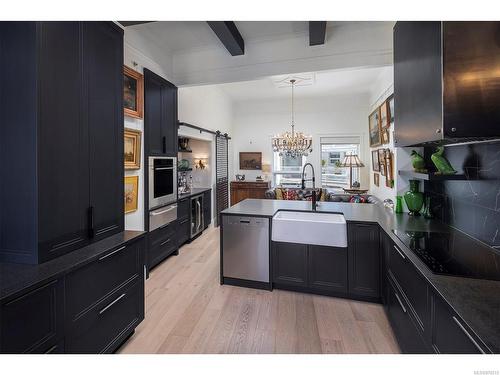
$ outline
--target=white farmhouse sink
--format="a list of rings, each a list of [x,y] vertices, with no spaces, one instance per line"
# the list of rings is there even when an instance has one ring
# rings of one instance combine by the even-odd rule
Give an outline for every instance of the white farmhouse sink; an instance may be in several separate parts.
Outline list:
[[[344,216],[340,214],[288,211],[279,211],[274,215],[272,223],[272,241],[319,245],[337,247],[347,247],[347,228]]]

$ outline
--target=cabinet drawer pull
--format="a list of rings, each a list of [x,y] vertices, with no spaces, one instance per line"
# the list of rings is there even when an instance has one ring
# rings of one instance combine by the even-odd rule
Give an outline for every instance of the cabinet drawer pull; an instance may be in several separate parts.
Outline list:
[[[170,242],[171,240],[171,238],[168,238],[168,239],[164,241],[161,243],[160,242],[160,247]]]
[[[121,299],[125,297],[126,294],[124,293],[118,297],[113,301],[105,307],[99,311],[99,315],[101,315],[115,304],[121,300]]]
[[[402,302],[398,294],[396,293],[394,293],[397,300],[401,308],[406,315],[407,311]]]
[[[397,252],[403,259],[406,259],[405,255],[403,254],[399,248],[395,245],[393,245],[393,247]]]
[[[44,354],[50,354],[55,351],[58,347],[57,343],[56,345],[53,346],[47,350]]]
[[[475,340],[460,322],[455,316],[452,316],[453,320],[469,339],[483,355],[484,354],[486,353],[484,351]]]
[[[100,261],[101,261],[111,256],[112,256],[117,253],[120,252],[126,248],[126,246],[123,246],[115,250],[110,253],[103,256],[98,259]]]
[[[181,225],[186,223],[190,220],[189,219],[185,219],[179,223],[181,224]]]

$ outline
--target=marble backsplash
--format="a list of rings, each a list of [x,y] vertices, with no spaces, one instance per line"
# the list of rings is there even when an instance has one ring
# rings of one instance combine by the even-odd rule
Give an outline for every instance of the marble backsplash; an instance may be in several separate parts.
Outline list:
[[[500,142],[493,142],[464,145],[449,146],[445,148],[445,154],[453,167],[461,174],[465,174],[465,180],[426,181],[424,185],[425,192],[431,196],[433,211],[436,217],[450,225],[496,248],[500,248]],[[432,165],[429,159],[433,149],[425,149],[425,157],[428,161],[428,165]]]

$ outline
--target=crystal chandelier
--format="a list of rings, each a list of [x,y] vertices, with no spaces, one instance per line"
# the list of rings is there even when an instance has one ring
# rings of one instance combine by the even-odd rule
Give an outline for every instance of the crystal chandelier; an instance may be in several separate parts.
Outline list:
[[[296,80],[292,78],[290,81],[292,90],[291,101],[291,132],[288,131],[282,134],[277,135],[272,138],[273,152],[279,152],[279,156],[286,156],[295,158],[298,157],[307,156],[312,150],[312,137],[308,136],[301,132],[295,132],[294,127],[294,87]]]

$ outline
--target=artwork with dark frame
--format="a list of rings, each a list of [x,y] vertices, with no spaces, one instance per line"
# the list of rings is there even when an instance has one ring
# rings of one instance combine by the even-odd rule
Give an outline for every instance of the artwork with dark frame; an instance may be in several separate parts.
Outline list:
[[[369,137],[370,147],[375,147],[381,145],[381,135],[379,107],[370,114],[369,119]]]
[[[378,151],[378,155],[380,167],[380,171],[382,175],[382,176],[386,176],[386,168],[385,153],[385,149],[380,149],[376,151]]]
[[[374,172],[380,172],[380,164],[378,150],[373,150],[372,153],[372,168]]]
[[[141,153],[141,131],[132,129],[125,128],[124,133],[124,168],[128,170],[129,169],[140,169]]]
[[[123,82],[123,95],[124,114],[127,116],[137,118],[143,118],[143,106],[144,88],[144,84],[143,75],[136,71],[131,68],[124,65],[123,70],[124,75]]]
[[[390,149],[385,149],[385,156],[386,176],[386,187],[393,188],[394,184],[393,162],[393,155]]]
[[[393,124],[394,122],[394,94],[387,99],[388,104],[389,116],[389,124]]]
[[[261,170],[262,168],[262,153],[260,152],[240,152],[239,155],[239,169],[242,170]]]
[[[378,187],[379,185],[379,175],[380,177],[379,173],[374,173],[374,185]]]

